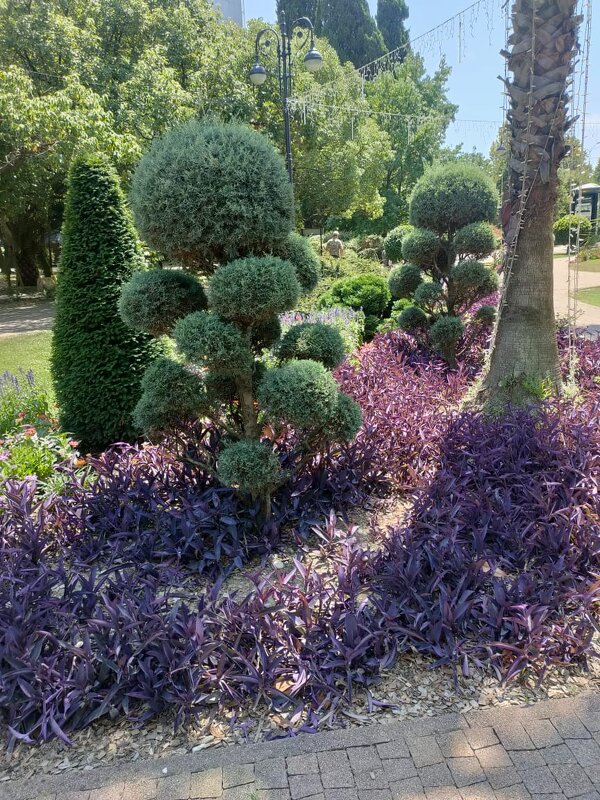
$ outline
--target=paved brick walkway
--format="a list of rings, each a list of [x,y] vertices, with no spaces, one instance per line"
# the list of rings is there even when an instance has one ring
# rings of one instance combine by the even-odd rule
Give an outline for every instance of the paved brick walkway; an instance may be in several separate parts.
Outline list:
[[[415,722],[380,724],[260,744],[232,747],[159,761],[115,765],[89,772],[0,784],[0,800],[306,800],[499,800],[522,800],[526,798],[600,800],[600,694],[588,693],[573,699],[548,701],[524,708],[513,707],[471,712],[465,715],[450,714]]]

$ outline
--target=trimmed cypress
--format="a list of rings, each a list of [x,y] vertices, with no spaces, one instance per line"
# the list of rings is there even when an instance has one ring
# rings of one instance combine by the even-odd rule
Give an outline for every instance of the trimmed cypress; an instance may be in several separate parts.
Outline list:
[[[161,353],[161,345],[146,334],[136,332],[126,326],[120,318],[118,305],[121,287],[143,264],[139,243],[116,173],[108,160],[102,156],[88,154],[77,157],[72,163],[66,200],[56,301],[56,314],[52,345],[51,367],[62,427],[79,439],[84,450],[97,451],[114,442],[134,438],[132,412],[141,395],[141,379],[150,362]]]

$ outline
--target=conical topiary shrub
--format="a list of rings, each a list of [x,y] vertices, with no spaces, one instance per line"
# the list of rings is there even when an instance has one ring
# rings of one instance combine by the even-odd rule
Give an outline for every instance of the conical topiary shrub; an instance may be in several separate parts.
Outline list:
[[[118,304],[122,285],[143,265],[136,233],[115,172],[106,158],[96,155],[85,155],[75,158],[71,168],[66,199],[52,347],[51,367],[62,427],[80,440],[83,449],[97,451],[109,444],[136,436],[131,414],[141,395],[141,381],[147,367],[163,348],[148,335],[134,331],[124,324],[119,314]]]

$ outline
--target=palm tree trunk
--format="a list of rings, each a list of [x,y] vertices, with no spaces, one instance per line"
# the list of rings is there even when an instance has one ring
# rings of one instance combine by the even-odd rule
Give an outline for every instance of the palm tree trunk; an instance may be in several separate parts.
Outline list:
[[[506,83],[511,107],[508,113],[510,132],[509,180],[504,210],[510,212],[506,233],[508,252],[505,267],[505,288],[488,369],[483,379],[480,401],[494,405],[518,402],[537,396],[542,388],[560,391],[560,374],[553,299],[553,220],[558,182],[558,167],[566,154],[565,133],[572,121],[567,119],[567,88],[577,46],[576,35],[581,20],[576,14],[576,0],[514,0],[512,13],[513,33],[509,41],[511,52],[503,51],[514,78]]]

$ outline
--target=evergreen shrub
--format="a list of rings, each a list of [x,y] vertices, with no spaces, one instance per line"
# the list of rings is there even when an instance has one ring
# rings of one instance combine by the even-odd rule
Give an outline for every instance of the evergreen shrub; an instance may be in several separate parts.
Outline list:
[[[320,323],[303,323],[292,326],[282,338],[277,351],[278,357],[283,360],[311,360],[319,362],[329,369],[333,369],[340,365],[345,357],[345,345],[340,333],[333,327]]]
[[[135,273],[130,281],[123,287],[119,303],[120,314],[125,324],[136,330],[158,336],[170,333],[177,320],[195,311],[207,309],[207,298],[203,286],[196,277],[181,270],[153,269]]]
[[[143,265],[140,247],[115,171],[105,157],[89,154],[75,158],[70,169],[66,198],[52,345],[51,366],[61,426],[80,441],[82,449],[97,451],[112,443],[133,438],[132,412],[141,394],[141,379],[147,367],[163,349],[148,336],[126,326],[120,317],[118,307],[121,288]]]
[[[388,284],[391,296],[394,300],[398,300],[411,297],[423,281],[423,276],[419,267],[414,264],[405,264],[405,265],[393,268],[390,272],[388,279]]]
[[[413,226],[406,224],[398,226],[390,231],[384,239],[384,248],[387,259],[393,262],[398,262],[402,260],[402,243],[405,236],[413,231]]]
[[[336,281],[326,293],[322,295],[318,303],[320,308],[336,306],[344,306],[363,311],[366,316],[372,316],[381,317],[390,302],[391,296],[385,279],[381,276],[373,274],[363,274]]]
[[[287,238],[273,249],[273,254],[290,263],[294,266],[298,282],[304,291],[312,291],[318,284],[321,274],[321,262],[310,241],[296,232],[291,232]]]
[[[441,246],[440,238],[432,231],[420,228],[416,228],[405,236],[402,243],[402,253],[404,260],[420,268],[425,268],[436,262]]]
[[[496,248],[496,238],[492,226],[486,222],[473,222],[458,230],[454,239],[454,246],[458,255],[461,260],[469,255],[476,259],[484,258],[494,252]]]

